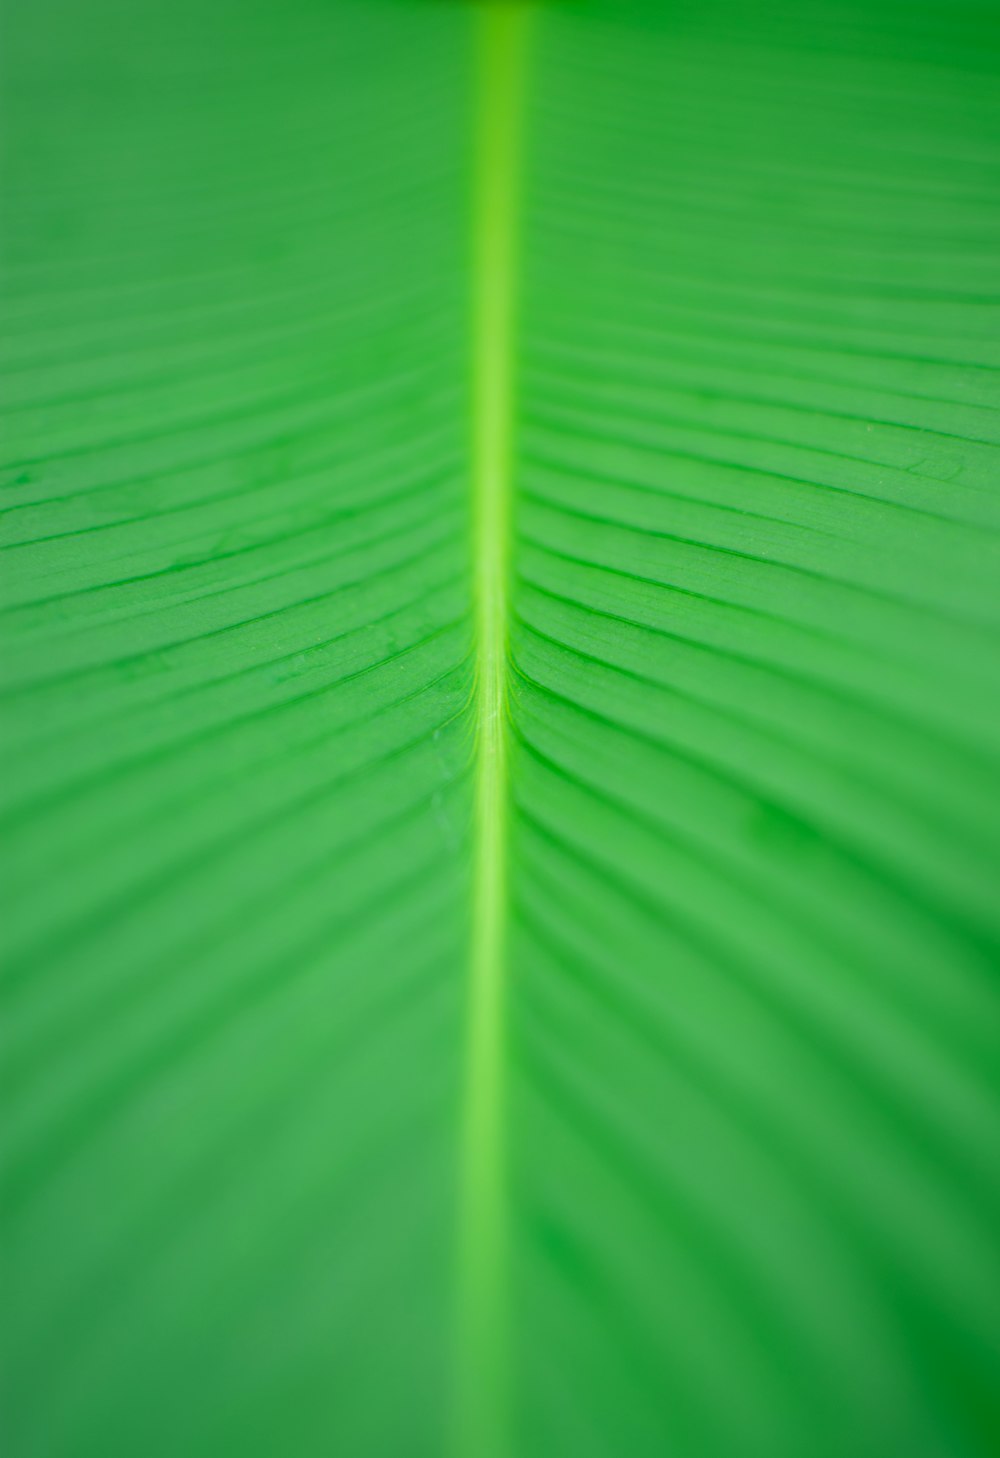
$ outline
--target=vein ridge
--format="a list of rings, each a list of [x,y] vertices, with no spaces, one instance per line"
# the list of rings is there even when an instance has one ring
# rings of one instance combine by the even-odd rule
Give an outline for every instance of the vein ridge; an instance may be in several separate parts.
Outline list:
[[[477,20],[475,193],[473,223],[473,378],[472,503],[476,649],[475,728],[475,812],[472,925],[465,1044],[466,1060],[459,1198],[456,1446],[462,1458],[501,1458],[506,1453],[507,1273],[505,1093],[504,1087],[508,816],[508,737],[507,722],[511,468],[514,381],[513,342],[517,286],[517,228],[523,88],[528,17],[523,4],[488,5]]]

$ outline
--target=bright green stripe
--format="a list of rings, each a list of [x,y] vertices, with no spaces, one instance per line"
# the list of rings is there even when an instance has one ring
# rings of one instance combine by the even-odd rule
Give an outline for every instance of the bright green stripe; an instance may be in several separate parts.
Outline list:
[[[477,652],[476,723],[476,817],[465,1110],[460,1199],[460,1280],[457,1447],[468,1458],[496,1458],[507,1451],[505,1410],[506,1278],[504,1080],[508,772],[507,759],[508,597],[513,399],[513,323],[515,311],[519,150],[527,14],[519,4],[485,8],[478,23],[476,194],[474,220],[474,382],[472,463]]]

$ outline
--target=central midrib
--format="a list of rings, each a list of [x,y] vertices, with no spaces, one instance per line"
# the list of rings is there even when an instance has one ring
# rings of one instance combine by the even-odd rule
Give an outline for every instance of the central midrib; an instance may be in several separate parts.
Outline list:
[[[527,16],[522,3],[486,5],[477,18],[476,116],[474,237],[472,492],[476,648],[474,860],[459,1218],[459,1286],[456,1441],[460,1458],[500,1458],[507,1453],[507,1232],[505,1099],[507,866],[509,813],[507,699],[514,350],[521,119]]]

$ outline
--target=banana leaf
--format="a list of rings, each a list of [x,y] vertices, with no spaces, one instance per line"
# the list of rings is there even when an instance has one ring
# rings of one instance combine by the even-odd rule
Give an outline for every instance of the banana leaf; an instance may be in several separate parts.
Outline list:
[[[9,1458],[987,1458],[1000,1441],[1000,14],[993,0],[598,0],[532,5],[375,0],[5,0],[0,380],[3,760],[3,1426]]]

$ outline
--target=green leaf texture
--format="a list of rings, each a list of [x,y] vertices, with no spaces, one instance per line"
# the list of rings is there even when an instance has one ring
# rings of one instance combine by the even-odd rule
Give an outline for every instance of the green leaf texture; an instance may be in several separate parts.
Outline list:
[[[2,311],[3,1093],[3,1429],[10,1458],[992,1458],[1000,1443],[1000,16],[993,0],[597,0],[532,7],[376,0],[5,0]]]

